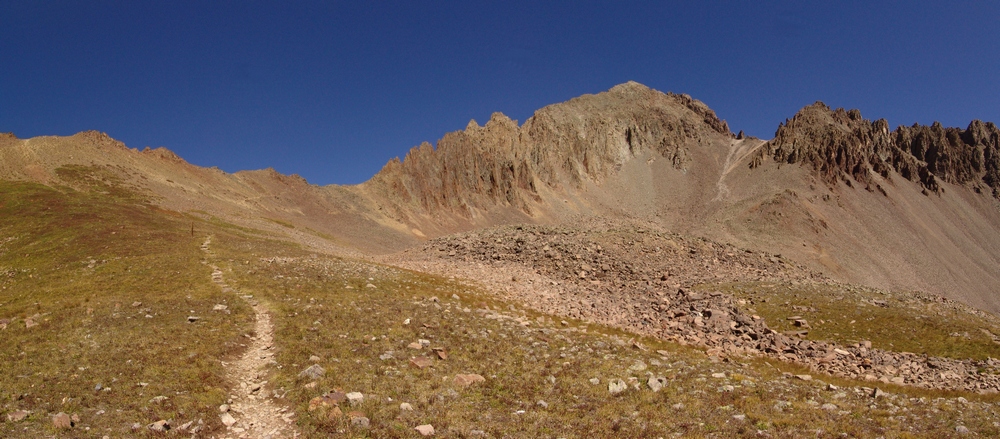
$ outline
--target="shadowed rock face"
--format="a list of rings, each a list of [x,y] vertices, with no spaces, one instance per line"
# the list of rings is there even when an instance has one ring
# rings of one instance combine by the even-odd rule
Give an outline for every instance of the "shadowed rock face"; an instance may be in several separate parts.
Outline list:
[[[686,95],[665,94],[630,81],[598,95],[587,95],[539,110],[521,126],[501,113],[494,113],[484,127],[472,121],[464,131],[449,133],[438,142],[436,149],[427,143],[412,149],[403,160],[393,159],[366,185],[378,188],[387,199],[398,200],[407,208],[416,208],[428,211],[442,209],[468,217],[474,209],[488,209],[497,205],[513,207],[530,215],[532,202],[539,202],[539,185],[557,189],[567,185],[578,187],[588,180],[599,182],[616,171],[640,150],[649,149],[670,160],[675,168],[682,169],[689,163],[688,150],[708,135],[731,137],[728,126],[704,104]]]
[[[886,120],[880,119],[872,122],[862,118],[858,110],[831,109],[820,101],[801,110],[791,119],[779,126],[774,139],[766,143],[751,163],[751,167],[759,166],[763,157],[769,157],[778,162],[808,164],[831,184],[841,179],[850,185],[849,176],[870,190],[885,191],[872,177],[877,174],[888,180],[892,170],[907,180],[917,182],[928,191],[940,192],[939,180],[969,187],[978,192],[987,190],[1000,199],[1000,131],[995,124],[975,120],[964,130],[957,128],[945,128],[936,122],[930,126],[914,125],[910,127],[899,127],[890,133]]]

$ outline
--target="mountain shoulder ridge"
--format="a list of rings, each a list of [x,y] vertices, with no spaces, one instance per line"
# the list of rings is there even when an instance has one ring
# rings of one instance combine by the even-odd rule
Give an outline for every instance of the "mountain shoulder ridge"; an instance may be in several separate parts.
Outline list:
[[[1000,131],[994,123],[973,120],[966,129],[942,126],[938,121],[929,126],[922,125],[900,126],[891,132],[885,118],[873,122],[863,118],[859,110],[834,109],[819,101],[802,109],[793,117],[780,125],[774,137],[756,152],[750,163],[750,168],[757,168],[766,157],[780,163],[808,165],[830,184],[841,180],[851,186],[851,179],[863,185],[868,190],[886,193],[879,180],[891,182],[891,171],[905,179],[920,184],[925,191],[937,193],[943,191],[940,181],[969,187],[978,193],[985,191],[1000,199]]]

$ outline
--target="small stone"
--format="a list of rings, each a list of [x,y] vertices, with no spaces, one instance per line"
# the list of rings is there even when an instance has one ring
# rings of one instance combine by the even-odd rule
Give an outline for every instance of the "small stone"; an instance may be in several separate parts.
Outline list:
[[[403,411],[413,411],[413,408],[411,404],[409,403],[405,403],[405,402],[400,404],[400,410]]]
[[[29,412],[24,410],[18,410],[7,414],[8,421],[13,422],[19,422],[25,419],[29,414]]]
[[[170,429],[170,426],[167,420],[159,420],[148,425],[147,428],[152,431],[157,432],[164,432]]]
[[[830,403],[826,403],[822,405],[821,404],[821,409],[828,411],[834,411],[838,409],[838,408],[839,407],[834,404]]]
[[[795,375],[794,377],[800,380],[807,381],[811,381],[812,379],[811,375],[805,374],[801,374],[799,375]]]
[[[199,321],[200,319],[199,317],[195,316],[189,316],[188,315],[187,320],[189,323],[193,323]]]
[[[609,381],[608,388],[609,392],[613,395],[618,394],[623,392],[627,389],[627,385],[623,380],[619,379],[614,379]]]
[[[878,388],[875,388],[872,392],[871,396],[876,399],[881,397],[885,397],[887,395],[886,392],[882,391]]]
[[[429,436],[434,435],[435,431],[433,426],[429,424],[423,424],[425,425],[420,425],[414,428],[418,432],[423,436]]]
[[[359,416],[359,412],[351,412],[350,416],[351,424],[352,428],[365,429],[370,429],[370,420],[365,416]]]
[[[683,403],[677,403],[670,406],[675,410],[681,410],[685,407]]]
[[[434,348],[432,351],[435,353],[440,360],[447,360],[448,356],[448,355],[444,348]]]
[[[179,431],[185,431],[187,430],[193,425],[194,421],[190,421],[186,423],[181,425],[176,429]]]
[[[658,392],[667,385],[667,379],[664,377],[660,377],[650,376],[648,379],[647,384],[653,392]]]
[[[370,283],[367,283],[365,287],[365,288],[372,289],[376,288],[376,286]]]
[[[213,306],[213,311],[225,311],[229,308],[227,307],[229,306],[221,304],[217,304]]]
[[[640,360],[635,361],[632,365],[627,369],[634,372],[638,372],[646,370],[648,366],[643,362]]]
[[[330,411],[328,415],[328,419],[331,420],[335,420],[340,418],[343,416],[343,412],[339,406],[334,406]]]
[[[379,356],[379,359],[384,361],[389,360],[394,358],[394,353],[391,351],[387,351]]]
[[[321,358],[315,355],[313,355],[309,357],[309,361],[315,363],[321,361]]]
[[[460,300],[460,298],[457,294],[453,294],[452,297],[452,299],[456,300]]]
[[[416,350],[419,350],[423,348],[423,345],[418,342],[412,342],[406,346],[408,347],[408,348]]]
[[[598,378],[591,378],[589,381],[591,384],[596,385],[600,384],[600,379]]]
[[[231,427],[236,424],[236,420],[231,414],[227,412],[220,415],[220,419],[223,424],[227,427]]]
[[[303,388],[308,389],[314,389],[318,386],[318,382],[314,381],[313,381],[303,385]]]
[[[334,391],[329,393],[323,396],[332,400],[334,404],[338,404],[347,400],[347,395],[343,392],[339,390]]]
[[[724,385],[720,387],[719,387],[717,391],[721,393],[731,393],[735,391],[735,387],[732,385]]]
[[[53,416],[52,420],[54,428],[59,429],[69,429],[73,427],[73,423],[69,415],[60,411],[59,413]]]
[[[419,344],[423,347],[429,347],[430,345],[430,341],[426,339],[418,339]]]
[[[549,406],[547,402],[543,400],[539,400],[536,404],[538,406],[542,408],[548,408],[548,406]]]
[[[346,394],[346,397],[351,406],[355,406],[360,404],[363,402],[364,398],[363,394],[359,392],[350,392]]]
[[[737,414],[732,416],[733,419],[740,422],[745,421],[746,417],[744,414]]]
[[[422,369],[432,365],[432,360],[426,357],[415,357],[410,359],[410,363],[414,366]]]
[[[318,396],[311,399],[308,406],[308,411],[312,412],[320,408],[327,407],[331,405],[330,399],[325,396]]]
[[[149,403],[154,404],[158,404],[169,399],[165,396],[161,395],[153,398],[149,400]]]
[[[960,425],[955,427],[956,434],[957,433],[963,435],[969,434],[970,430],[966,427],[962,425]]]
[[[314,380],[319,378],[325,375],[325,369],[317,364],[313,364],[298,374],[300,378],[306,377]]]
[[[485,378],[481,375],[477,374],[458,374],[454,377],[453,381],[456,386],[464,388],[472,385],[476,383],[485,382]]]
[[[225,413],[229,412],[230,408],[231,407],[227,404],[223,404],[219,406],[219,409],[220,413]]]
[[[133,302],[131,306],[134,307],[138,307],[142,305],[142,302],[136,301],[134,302]]]
[[[724,373],[714,373],[713,372],[712,377],[718,379],[722,379],[726,378],[726,374]]]

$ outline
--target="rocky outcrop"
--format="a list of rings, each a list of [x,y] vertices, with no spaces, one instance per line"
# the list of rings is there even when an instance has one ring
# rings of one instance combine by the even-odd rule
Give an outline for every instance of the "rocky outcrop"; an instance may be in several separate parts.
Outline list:
[[[874,175],[890,181],[894,173],[908,180],[919,183],[926,191],[939,192],[941,188],[940,181],[967,186],[978,192],[988,191],[1000,199],[1000,131],[994,123],[975,120],[965,129],[943,127],[937,122],[930,126],[914,125],[910,127],[899,127],[891,132],[884,118],[872,122],[862,118],[858,110],[831,109],[820,101],[800,110],[793,118],[780,125],[773,139],[758,151],[750,166],[759,166],[766,157],[780,163],[798,163],[810,166],[829,183],[843,181],[850,185],[852,179],[870,190],[885,191]]]
[[[704,104],[686,95],[666,94],[630,81],[598,95],[587,95],[540,109],[520,127],[512,119],[495,112],[484,127],[471,120],[466,130],[447,134],[438,143],[436,148],[427,143],[412,149],[403,160],[393,159],[365,185],[384,192],[387,200],[400,200],[407,208],[416,207],[426,212],[442,209],[469,217],[477,209],[489,209],[495,206],[511,207],[530,214],[534,203],[539,201],[540,185],[556,188],[581,185],[587,181],[600,181],[618,169],[640,151],[651,150],[666,158],[679,170],[689,164],[689,149],[711,136],[731,137],[728,126]]]

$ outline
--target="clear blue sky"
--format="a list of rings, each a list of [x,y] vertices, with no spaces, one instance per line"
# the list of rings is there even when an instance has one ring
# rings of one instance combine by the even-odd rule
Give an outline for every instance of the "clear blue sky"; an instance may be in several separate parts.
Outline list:
[[[297,173],[317,184],[350,184],[367,180],[389,159],[424,141],[436,142],[446,132],[463,129],[470,118],[484,123],[495,110],[522,122],[540,107],[633,80],[659,90],[687,93],[707,103],[735,130],[770,139],[779,123],[817,99],[836,107],[859,108],[867,119],[887,118],[891,125],[934,122],[964,127],[974,118],[1000,122],[1000,2],[763,2],[759,1],[651,2],[357,2],[13,1],[0,1],[0,130],[23,137],[70,134],[92,129],[106,132],[131,147],[166,146],[194,164],[230,171],[273,167],[284,174]]]

